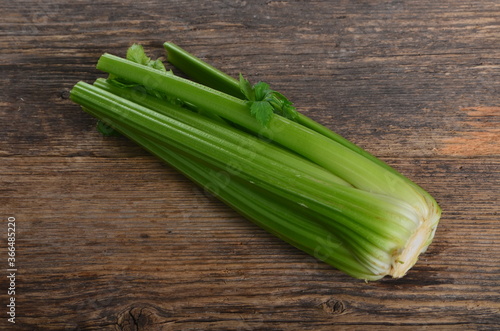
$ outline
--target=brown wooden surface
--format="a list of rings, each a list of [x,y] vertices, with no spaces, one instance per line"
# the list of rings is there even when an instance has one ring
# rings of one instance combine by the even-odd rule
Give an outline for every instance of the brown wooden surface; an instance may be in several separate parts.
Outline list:
[[[0,210],[2,242],[0,261],[0,329],[39,330],[255,330],[412,330],[416,329],[493,330],[500,326],[499,130],[500,102],[500,4],[498,0],[470,1],[375,1],[259,1],[225,0],[199,1],[0,1]],[[242,72],[252,81],[264,80],[291,98],[300,110],[390,163],[432,193],[445,211],[433,245],[404,279],[365,283],[353,279],[278,240],[253,225],[124,138],[104,138],[94,130],[95,121],[68,100],[68,90],[79,80],[90,82],[103,75],[94,69],[98,56],[107,51],[122,56],[132,42],[141,42],[153,56],[163,56],[162,42],[171,40],[234,76]],[[6,220],[10,215],[17,219],[16,327],[7,322]]]

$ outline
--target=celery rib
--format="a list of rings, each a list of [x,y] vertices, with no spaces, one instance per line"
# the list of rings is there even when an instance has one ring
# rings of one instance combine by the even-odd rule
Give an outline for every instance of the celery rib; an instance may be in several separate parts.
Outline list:
[[[287,242],[355,277],[370,280],[379,279],[387,275],[402,277],[432,241],[441,212],[435,200],[420,187],[386,164],[354,144],[305,116],[300,114],[294,119],[290,102],[276,91],[265,90],[265,97],[256,97],[260,91],[241,78],[244,90],[240,91],[239,82],[171,43],[165,43],[170,62],[201,83],[195,82],[167,73],[161,61],[149,59],[138,44],[131,48],[130,61],[106,53],[98,60],[97,68],[110,74],[110,80],[97,79],[93,86],[79,81],[70,92],[71,99],[82,106],[85,110],[136,142],[181,172],[258,225]],[[260,122],[251,114],[249,101],[241,100],[244,96],[256,101],[251,106],[264,106],[269,94],[276,104],[275,112],[291,117],[294,122],[272,112],[269,123]]]
[[[376,229],[380,224],[371,222],[374,214],[361,207],[377,200],[375,194],[370,200],[358,198],[368,193],[333,183],[329,183],[318,192],[317,186],[325,183],[313,179],[313,185],[304,183],[312,181],[305,175],[291,182],[287,179],[295,177],[289,167],[263,159],[258,153],[250,163],[237,151],[242,146],[234,146],[223,138],[214,136],[206,131],[199,130],[168,118],[146,108],[135,106],[129,101],[115,96],[85,83],[78,83],[72,91],[72,99],[86,107],[94,109],[101,109],[100,118],[108,118],[112,126],[125,123],[153,138],[157,135],[157,141],[169,141],[173,144],[183,142],[177,147],[194,154],[202,155],[203,159],[221,166],[230,159],[237,159],[241,166],[243,172],[236,174],[244,177],[247,181],[252,182],[285,198],[302,201],[311,209],[323,215],[330,215],[325,226],[338,236],[343,237],[346,244],[357,257],[364,266],[387,266],[393,252],[398,248],[399,241],[394,242],[394,238],[383,238]],[[219,134],[224,131],[219,126],[214,134]],[[388,269],[378,270],[378,274],[387,273]],[[334,196],[327,193],[334,188],[336,189]],[[81,97],[88,93],[87,101]],[[356,190],[356,194],[352,194],[351,190]],[[377,209],[377,205],[372,205],[373,209]],[[359,243],[360,238],[364,238],[363,242]],[[347,199],[341,197],[347,194]],[[362,219],[367,219],[359,224]],[[231,153],[228,148],[232,149]]]

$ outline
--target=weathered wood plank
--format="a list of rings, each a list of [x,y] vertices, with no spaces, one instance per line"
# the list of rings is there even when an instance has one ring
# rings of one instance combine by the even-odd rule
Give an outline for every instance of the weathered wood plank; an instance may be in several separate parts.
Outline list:
[[[465,1],[239,1],[78,1],[74,2],[25,0],[1,2],[0,47],[0,219],[16,216],[18,257],[17,330],[181,330],[192,329],[361,330],[369,330],[460,329],[493,330],[500,325],[500,233],[498,228],[500,51],[500,7],[497,0]],[[434,244],[404,279],[365,283],[350,278],[282,242],[253,225],[124,138],[102,138],[94,129],[95,121],[68,100],[68,91],[79,79],[89,82],[104,75],[95,69],[96,60],[104,51],[122,55],[133,41],[142,43],[153,57],[164,56],[161,44],[170,39],[235,77],[240,71],[253,81],[264,80],[294,100],[299,109],[395,166],[434,195],[445,211]],[[7,280],[0,274],[0,305],[7,304]],[[0,328],[10,327],[3,311]]]
[[[143,42],[154,56],[163,56],[161,41],[174,40],[208,61],[234,75],[243,71],[251,80],[266,80],[292,98],[299,108],[333,129],[382,156],[406,155],[433,156],[445,147],[450,135],[468,129],[463,123],[464,109],[497,106],[497,96],[500,92],[499,74],[500,58],[495,41],[495,32],[498,28],[493,3],[473,6],[468,10],[456,3],[446,12],[440,5],[424,8],[419,5],[374,3],[334,6],[326,2],[277,4],[272,2],[262,5],[248,2],[240,18],[234,17],[234,8],[222,3],[200,7],[202,15],[195,17],[187,15],[186,10],[173,5],[173,13],[180,16],[151,17],[129,21],[138,11],[132,4],[123,4],[123,15],[107,21],[90,22],[77,14],[88,7],[81,4],[73,8],[61,4],[41,5],[45,16],[39,14],[37,5],[14,22],[9,22],[9,31],[1,41],[3,98],[2,116],[8,116],[5,145],[0,148],[2,155],[61,155],[84,153],[106,153],[86,144],[92,121],[67,100],[67,92],[77,80],[91,81],[102,74],[93,69],[98,56],[106,51],[122,54],[132,42]],[[283,11],[295,16],[293,25],[279,15]],[[260,42],[251,31],[256,25],[264,41]],[[109,5],[96,5],[94,13],[109,10]],[[178,2],[177,6],[189,6],[188,2]],[[158,14],[157,8],[152,4],[151,11]],[[78,130],[87,130],[85,138]],[[58,127],[57,135],[53,131],[53,124]],[[151,31],[157,31],[154,38],[150,37]],[[30,26],[36,30],[23,31]]]
[[[404,279],[369,283],[354,280],[267,234],[198,189],[174,171],[152,158],[39,157],[35,158],[10,157],[2,159],[0,181],[6,190],[0,198],[17,219],[20,275],[19,285],[20,324],[28,327],[42,323],[53,328],[61,327],[95,329],[131,322],[129,313],[145,323],[166,323],[164,329],[257,327],[261,326],[320,329],[330,324],[350,326],[387,325],[417,326],[421,325],[492,326],[498,321],[500,305],[498,301],[500,256],[500,235],[493,207],[499,182],[499,162],[491,159],[468,160],[428,159],[415,160],[400,158],[388,161],[425,186],[432,186],[431,191],[442,204],[445,214],[434,244]],[[463,189],[467,182],[476,183],[481,177],[492,184],[477,188],[473,193]]]

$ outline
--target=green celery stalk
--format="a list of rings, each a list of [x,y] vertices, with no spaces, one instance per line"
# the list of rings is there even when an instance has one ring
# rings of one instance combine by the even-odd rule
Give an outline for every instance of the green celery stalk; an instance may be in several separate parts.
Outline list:
[[[154,140],[170,144],[215,166],[222,167],[230,160],[238,164],[239,171],[227,170],[232,174],[290,201],[293,205],[298,205],[324,216],[314,220],[343,239],[343,245],[351,251],[359,262],[378,276],[388,274],[394,266],[393,254],[404,249],[405,244],[412,235],[419,222],[408,212],[409,208],[399,201],[394,201],[386,197],[334,183],[323,183],[312,177],[302,174],[289,166],[281,166],[257,154],[250,160],[245,157],[249,151],[242,151],[243,146],[232,145],[218,135],[223,130],[218,123],[210,121],[217,127],[210,135],[206,132],[199,132],[194,128],[109,93],[98,88],[84,83],[79,83],[72,89],[71,99],[87,108],[102,112],[97,114],[100,118],[109,120],[112,126],[120,125],[129,127]],[[256,144],[267,144],[252,137],[246,137]],[[252,145],[250,141],[243,145]],[[380,218],[379,222],[372,221]]]
[[[276,112],[291,117],[293,121],[271,112],[269,122],[260,122],[253,116],[254,106],[263,107],[265,102],[258,98],[250,111],[250,101],[242,99],[244,95],[255,101],[245,82],[245,93],[241,92],[239,82],[171,43],[165,43],[170,62],[200,83],[181,78],[167,72],[161,62],[152,60],[143,53],[143,48],[135,44],[127,55],[128,60],[107,54],[100,57],[97,68],[110,74],[114,82],[98,78],[93,86],[79,81],[71,91],[71,99],[95,116],[173,166],[253,222],[289,243],[355,277],[367,280],[376,280],[388,275],[401,278],[416,262],[420,253],[424,252],[434,236],[441,212],[435,200],[420,187],[377,158],[316,122],[301,114],[289,116],[288,110],[279,105],[287,99],[277,100]],[[189,108],[171,104],[170,100],[179,100]]]

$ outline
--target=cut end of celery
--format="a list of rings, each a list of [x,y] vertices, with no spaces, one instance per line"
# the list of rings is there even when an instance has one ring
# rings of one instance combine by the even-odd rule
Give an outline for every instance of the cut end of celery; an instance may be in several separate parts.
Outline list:
[[[394,258],[389,275],[395,278],[402,278],[416,263],[420,255],[425,252],[432,241],[436,230],[437,224],[440,218],[440,210],[438,209],[431,217],[423,221],[410,238],[407,244],[400,253]]]

